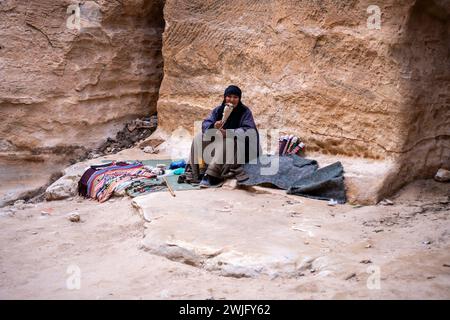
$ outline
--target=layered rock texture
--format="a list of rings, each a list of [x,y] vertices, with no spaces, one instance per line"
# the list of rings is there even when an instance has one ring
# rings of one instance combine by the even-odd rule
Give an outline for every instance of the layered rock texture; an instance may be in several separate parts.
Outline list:
[[[326,154],[373,159],[389,164],[382,172],[378,172],[379,164],[367,167],[364,174],[377,177],[374,192],[364,200],[375,201],[389,194],[403,184],[417,177],[432,177],[440,166],[450,166],[450,114],[449,1],[386,0],[374,2],[366,0],[291,1],[241,0],[227,1],[182,0],[165,2],[166,27],[163,43],[165,70],[158,103],[158,112],[161,129],[171,133],[178,125],[192,130],[194,121],[200,119],[221,102],[223,89],[230,83],[239,85],[243,90],[243,100],[253,111],[258,127],[266,129],[280,129],[282,133],[291,133],[302,137],[307,145],[307,150]]]
[[[46,182],[51,174],[62,169],[71,158],[76,158],[87,150],[97,147],[108,137],[112,137],[121,129],[126,121],[154,113],[162,76],[163,62],[161,52],[162,33],[164,29],[163,2],[158,0],[110,1],[105,0],[97,1],[40,0],[36,1],[14,0],[0,1],[0,138],[0,173],[4,183],[1,190],[3,200],[13,198]]]
[[[160,131],[168,135],[180,128],[192,132],[194,121],[200,120],[221,101],[224,88],[231,83],[239,85],[244,91],[243,100],[253,111],[258,127],[302,136],[308,151],[348,159],[363,158],[362,162],[373,161],[374,166],[360,167],[354,175],[358,179],[361,170],[373,180],[353,183],[351,188],[355,190],[371,186],[375,189],[363,199],[375,202],[414,178],[433,176],[439,167],[450,168],[450,95],[449,21],[450,5],[449,0],[384,0],[380,1],[360,0],[295,1],[291,0],[121,0],[74,1],[64,0],[2,0],[0,4],[0,172],[3,182],[0,204],[41,185],[55,172],[59,172],[69,159],[99,145],[122,128],[125,121],[158,111]]]

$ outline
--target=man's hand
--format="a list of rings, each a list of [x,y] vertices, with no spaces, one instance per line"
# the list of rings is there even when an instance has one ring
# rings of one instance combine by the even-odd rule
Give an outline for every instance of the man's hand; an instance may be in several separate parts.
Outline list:
[[[220,129],[220,128],[222,125],[222,121],[220,120],[221,121],[216,121],[214,124],[214,128],[216,129]]]
[[[225,138],[226,136],[226,130],[224,129],[220,129],[220,133],[221,132],[223,137]]]

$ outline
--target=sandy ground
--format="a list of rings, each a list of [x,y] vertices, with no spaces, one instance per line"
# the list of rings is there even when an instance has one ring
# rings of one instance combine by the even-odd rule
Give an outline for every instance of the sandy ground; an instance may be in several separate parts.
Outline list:
[[[300,198],[301,202],[293,207],[285,204],[285,195],[272,195],[272,206],[297,221],[313,218],[320,233],[317,243],[337,272],[330,274],[310,269],[297,277],[271,277],[264,275],[253,278],[227,277],[147,252],[141,245],[146,228],[152,228],[151,223],[146,223],[132,206],[130,198],[115,198],[103,204],[79,198],[50,202],[44,202],[19,208],[7,207],[0,209],[0,299],[7,299],[202,299],[344,299],[353,298],[360,299],[397,298],[450,299],[450,200],[449,185],[428,180],[421,180],[409,185],[392,198],[394,205],[385,205],[357,207],[349,205],[328,206],[326,202]],[[69,222],[68,215],[74,212],[80,213],[81,223]],[[267,195],[259,194],[253,198],[262,203],[266,201]],[[189,218],[179,224],[189,229]]]

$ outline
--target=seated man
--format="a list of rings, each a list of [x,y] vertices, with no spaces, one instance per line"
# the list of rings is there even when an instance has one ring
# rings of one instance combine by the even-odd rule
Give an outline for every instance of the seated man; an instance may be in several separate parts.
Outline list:
[[[259,136],[251,110],[241,102],[242,91],[236,86],[232,85],[225,89],[223,103],[213,109],[209,116],[202,123],[202,133],[195,136],[191,148],[191,152],[186,169],[187,174],[186,177],[187,182],[197,182],[201,178],[200,186],[207,187],[220,183],[225,178],[230,177],[238,173],[241,165],[256,158],[260,155]],[[222,119],[227,106],[232,110],[226,119]],[[207,149],[212,150],[212,153],[205,152]],[[227,110],[225,112],[225,118],[227,115]]]

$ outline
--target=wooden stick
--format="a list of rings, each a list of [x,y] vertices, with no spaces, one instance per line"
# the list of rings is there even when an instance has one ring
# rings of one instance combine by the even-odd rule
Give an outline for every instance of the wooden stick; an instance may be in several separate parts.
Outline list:
[[[167,177],[162,177],[165,183],[168,188],[169,191],[173,197],[177,197],[176,196],[174,192],[166,178]]]

